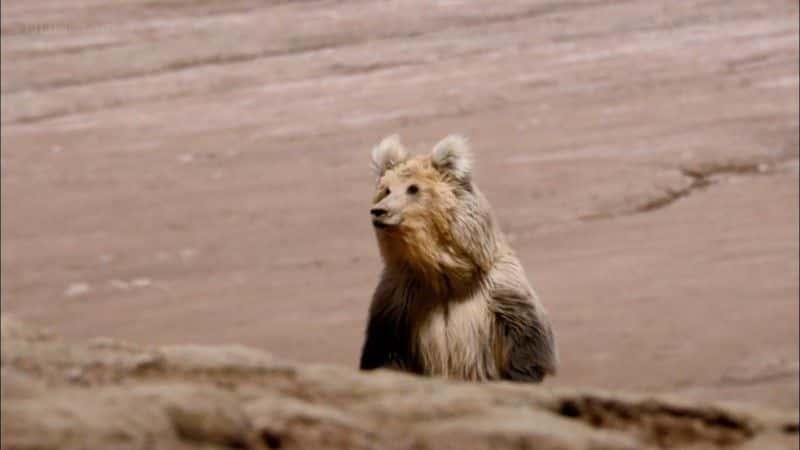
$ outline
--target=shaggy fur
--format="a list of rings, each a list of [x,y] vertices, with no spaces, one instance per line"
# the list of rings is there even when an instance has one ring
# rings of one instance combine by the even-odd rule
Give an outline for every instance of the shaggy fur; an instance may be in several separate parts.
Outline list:
[[[386,367],[420,374],[475,381],[504,379],[537,382],[545,376],[556,372],[557,358],[554,336],[546,313],[526,279],[523,268],[498,229],[487,201],[472,181],[472,161],[468,143],[459,136],[449,136],[436,145],[429,155],[409,157],[396,135],[383,140],[373,151],[373,167],[379,178],[371,212],[380,250],[385,266],[372,300],[360,366],[364,370]]]

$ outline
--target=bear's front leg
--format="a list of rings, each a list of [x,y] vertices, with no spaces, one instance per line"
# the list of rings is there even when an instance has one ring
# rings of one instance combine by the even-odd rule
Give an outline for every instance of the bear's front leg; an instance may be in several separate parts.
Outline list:
[[[408,370],[408,343],[403,340],[404,333],[400,332],[397,325],[377,317],[371,317],[368,323],[365,340],[362,350],[360,361],[360,370],[371,370],[381,368],[400,370]]]
[[[548,317],[525,280],[518,265],[514,264],[504,267],[505,270],[496,272],[491,294],[490,309],[494,315],[496,339],[500,340],[498,348],[503,349],[498,366],[502,378],[515,381],[540,382],[547,375],[552,375],[556,373],[557,357],[555,338]]]

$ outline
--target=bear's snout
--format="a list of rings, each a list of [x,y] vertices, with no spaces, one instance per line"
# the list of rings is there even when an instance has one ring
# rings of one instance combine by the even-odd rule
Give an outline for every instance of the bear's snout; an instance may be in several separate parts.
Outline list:
[[[391,208],[385,207],[382,205],[377,205],[370,210],[373,225],[377,228],[386,228],[398,226],[401,221],[400,214]]]
[[[386,215],[388,212],[386,209],[382,208],[373,208],[370,210],[370,214],[375,218],[380,218]]]

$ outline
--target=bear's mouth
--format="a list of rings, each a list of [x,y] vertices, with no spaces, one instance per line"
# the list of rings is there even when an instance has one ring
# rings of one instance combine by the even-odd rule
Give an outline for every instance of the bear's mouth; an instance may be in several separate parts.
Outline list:
[[[377,229],[385,230],[395,228],[400,224],[401,220],[390,220],[393,218],[384,219],[382,220],[377,218],[372,220],[373,226]]]

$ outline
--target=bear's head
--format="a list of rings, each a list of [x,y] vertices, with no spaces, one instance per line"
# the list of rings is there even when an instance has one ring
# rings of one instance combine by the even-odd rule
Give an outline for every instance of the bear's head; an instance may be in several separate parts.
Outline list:
[[[372,164],[378,178],[377,187],[370,212],[383,258],[388,266],[414,272],[428,279],[476,276],[476,272],[488,269],[496,248],[496,237],[489,205],[473,183],[471,151],[466,139],[452,134],[436,144],[429,154],[411,157],[396,136],[385,137],[372,151]]]

